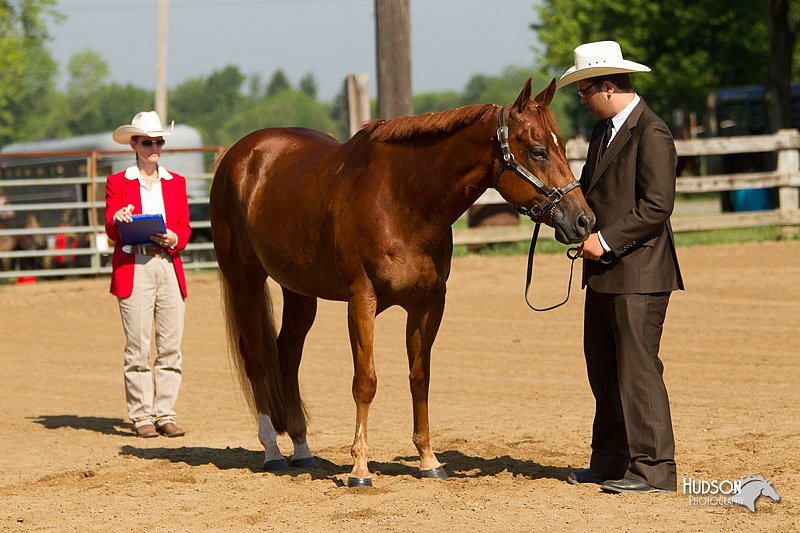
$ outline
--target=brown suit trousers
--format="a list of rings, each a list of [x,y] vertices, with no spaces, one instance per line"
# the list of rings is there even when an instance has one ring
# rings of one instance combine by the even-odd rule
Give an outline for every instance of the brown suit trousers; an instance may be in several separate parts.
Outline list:
[[[674,206],[676,153],[669,129],[641,100],[602,155],[598,157],[605,120],[595,127],[581,179],[582,189],[596,217],[595,231],[599,231],[611,249],[609,264],[588,260],[584,261],[583,285],[587,288],[584,315],[584,348],[590,385],[597,403],[593,429],[591,468],[608,479],[626,477],[641,480],[655,487],[672,490],[676,489],[676,468],[674,458],[674,440],[667,393],[662,376],[663,365],[658,355],[664,319],[671,291],[683,288],[669,217]]]

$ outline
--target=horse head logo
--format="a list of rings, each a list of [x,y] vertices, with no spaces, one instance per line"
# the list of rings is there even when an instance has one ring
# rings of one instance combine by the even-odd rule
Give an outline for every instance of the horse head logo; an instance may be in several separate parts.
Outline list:
[[[740,477],[739,482],[741,487],[740,492],[730,498],[731,503],[742,505],[748,508],[751,512],[755,512],[755,508],[756,500],[762,495],[770,498],[774,501],[780,501],[780,496],[772,485],[771,481],[766,480],[761,476]]]

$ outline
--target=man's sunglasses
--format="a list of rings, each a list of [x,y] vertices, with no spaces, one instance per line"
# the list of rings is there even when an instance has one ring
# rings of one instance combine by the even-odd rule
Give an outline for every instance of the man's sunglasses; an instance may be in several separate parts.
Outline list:
[[[162,139],[154,141],[152,140],[144,140],[140,141],[141,145],[145,147],[150,147],[154,144],[155,144],[159,147],[164,145],[165,144],[165,140],[163,139]]]
[[[578,89],[577,91],[577,95],[581,98],[585,98],[587,95],[590,89],[600,82],[603,81],[598,79],[593,82],[589,85],[587,86],[583,89]]]

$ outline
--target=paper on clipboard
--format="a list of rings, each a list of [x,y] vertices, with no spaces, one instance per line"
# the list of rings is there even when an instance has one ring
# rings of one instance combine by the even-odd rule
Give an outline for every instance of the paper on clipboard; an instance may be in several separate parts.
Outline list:
[[[133,215],[133,221],[128,223],[124,223],[117,222],[117,226],[120,236],[120,240],[123,244],[132,245],[148,245],[153,243],[150,238],[154,233],[166,233],[166,228],[163,216],[160,214],[146,214],[144,215]]]

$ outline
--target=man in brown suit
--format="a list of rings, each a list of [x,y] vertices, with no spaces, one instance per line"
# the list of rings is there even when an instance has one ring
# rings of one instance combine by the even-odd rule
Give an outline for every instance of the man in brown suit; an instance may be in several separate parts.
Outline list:
[[[587,159],[581,175],[582,190],[597,219],[594,231],[581,247],[580,255],[584,260],[583,286],[587,287],[584,314],[584,349],[590,385],[596,401],[590,467],[573,471],[567,480],[571,483],[598,483],[606,493],[676,491],[676,471],[673,434],[668,397],[662,376],[663,366],[658,354],[664,320],[671,291],[683,288],[669,217],[674,207],[677,156],[669,128],[631,88],[630,73],[650,71],[649,67],[623,59],[619,45],[612,40],[581,45],[575,49],[575,65],[560,78],[559,87],[576,81],[580,100],[599,121],[592,132]]]

